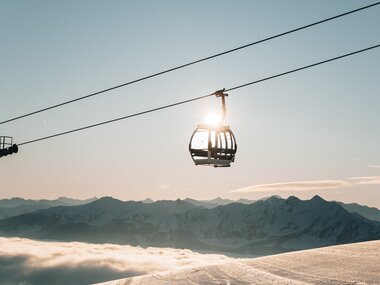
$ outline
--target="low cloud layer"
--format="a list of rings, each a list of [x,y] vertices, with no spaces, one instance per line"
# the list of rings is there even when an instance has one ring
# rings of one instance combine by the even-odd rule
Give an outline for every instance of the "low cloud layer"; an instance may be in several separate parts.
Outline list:
[[[91,244],[75,242],[43,242],[20,238],[0,238],[0,284],[4,285],[17,284],[30,285],[59,284],[87,284],[158,272],[231,261],[231,258],[218,254],[202,254],[187,250],[167,248],[146,248],[108,244]]]
[[[247,187],[241,188],[232,191],[230,192],[241,193],[262,192],[285,191],[303,191],[314,190],[333,189],[351,186],[351,184],[345,181],[339,180],[321,180],[317,181],[302,181],[290,182],[278,183],[266,184],[252,185]]]
[[[355,181],[355,184],[362,185],[380,185],[380,176],[365,176],[361,177],[351,177],[350,179]]]

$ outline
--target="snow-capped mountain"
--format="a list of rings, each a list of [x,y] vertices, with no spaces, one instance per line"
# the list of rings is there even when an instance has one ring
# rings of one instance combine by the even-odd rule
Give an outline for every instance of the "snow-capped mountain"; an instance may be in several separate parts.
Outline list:
[[[356,213],[370,220],[380,222],[380,210],[376,208],[358,204],[356,203],[350,203],[348,204],[340,202],[337,202],[346,210],[351,213]],[[197,206],[201,206],[207,208],[213,208],[222,205],[227,205],[232,203],[251,204],[256,202],[259,200],[251,200],[242,198],[236,201],[228,199],[223,199],[219,197],[211,200],[198,200],[187,198],[186,197],[185,201]],[[264,201],[272,197],[275,197],[279,199],[283,199],[279,196],[274,194],[274,196],[266,197],[259,199]]]
[[[81,200],[63,197],[53,200],[45,200],[47,199],[37,200],[25,199],[17,197],[9,199],[4,199],[0,200],[0,219],[8,218],[19,215],[32,212],[41,209],[46,209],[51,207],[60,206],[68,206],[81,205],[89,203],[94,201],[97,199],[96,197],[84,200]]]
[[[0,202],[0,207],[3,208],[10,208],[19,206],[38,205],[42,205],[50,207],[57,206],[70,206],[86,204],[94,201],[98,199],[96,197],[88,199],[83,200],[75,199],[64,197],[60,197],[54,200],[40,199],[42,200],[22,199],[24,198],[14,197],[16,198],[6,199],[1,199]]]
[[[341,206],[349,212],[353,213],[357,213],[362,216],[370,220],[376,221],[380,222],[380,210],[374,207],[370,207],[362,205],[355,203],[346,204],[341,202],[338,202]]]
[[[184,201],[188,202],[196,206],[201,206],[207,208],[212,208],[223,205],[227,205],[233,203],[247,204],[251,204],[257,202],[258,200],[251,200],[247,199],[241,198],[238,200],[224,199],[220,197],[217,197],[217,198],[209,200],[197,200],[189,198],[184,199]],[[271,197],[264,197],[260,199],[258,199],[264,201],[274,196],[269,196]],[[279,196],[275,195],[274,197],[281,199],[283,199]]]
[[[43,239],[74,240],[93,242],[112,242],[126,244],[148,246],[164,246],[258,254],[264,254],[353,242],[380,239],[380,223],[368,220],[357,214],[350,213],[336,202],[328,202],[316,195],[312,200],[302,201],[295,197],[284,199],[273,197],[250,204],[232,203],[212,208],[199,207],[182,200],[147,203],[131,201],[124,202],[108,197],[102,198],[88,204],[77,206],[62,206],[41,210],[0,221],[0,234],[10,236],[19,236]]]

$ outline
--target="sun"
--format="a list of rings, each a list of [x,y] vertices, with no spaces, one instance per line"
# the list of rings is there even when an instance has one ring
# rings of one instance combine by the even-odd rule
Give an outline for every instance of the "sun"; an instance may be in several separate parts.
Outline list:
[[[222,120],[221,116],[214,113],[209,113],[205,118],[205,123],[213,127],[217,127],[221,124],[221,120]]]

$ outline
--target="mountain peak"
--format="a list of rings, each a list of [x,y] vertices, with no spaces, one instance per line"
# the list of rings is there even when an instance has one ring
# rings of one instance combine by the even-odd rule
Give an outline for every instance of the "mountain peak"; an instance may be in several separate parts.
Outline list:
[[[297,197],[292,195],[293,196],[290,196],[286,199],[289,201],[299,201],[301,200]]]
[[[217,198],[206,201],[208,202],[220,205],[224,205],[235,202],[235,201],[229,199],[225,199],[220,197],[217,197]]]
[[[152,203],[155,201],[150,198],[147,198],[145,199],[141,202],[145,203],[149,204],[147,203]]]
[[[276,202],[282,199],[277,197],[278,196],[274,196],[276,195],[272,196],[264,200],[266,202]]]
[[[326,202],[325,200],[318,195],[316,195],[310,200],[313,201]]]
[[[219,202],[223,202],[224,200],[224,199],[220,197],[216,197],[216,198],[210,200],[210,201]]]
[[[61,196],[56,199],[58,200],[63,200],[68,199],[72,200],[72,198],[68,198],[64,196]]]
[[[88,204],[97,205],[108,205],[118,203],[125,203],[122,201],[109,196],[104,196],[106,197],[102,197]]]

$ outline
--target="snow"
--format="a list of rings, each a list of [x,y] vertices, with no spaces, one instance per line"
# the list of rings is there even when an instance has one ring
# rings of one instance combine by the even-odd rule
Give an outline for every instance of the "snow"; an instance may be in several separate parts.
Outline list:
[[[103,285],[120,285],[151,284],[155,285],[168,284],[279,284],[297,285],[302,284],[336,285],[361,284],[380,284],[380,241],[374,241],[328,247],[269,256],[252,259],[240,259],[239,261],[175,271],[170,271],[101,283]]]
[[[274,197],[248,205],[234,203],[209,209],[195,206],[182,200],[170,201],[163,200],[148,204],[134,201],[123,202],[109,197],[105,197],[86,205],[69,207],[56,207],[0,221],[0,230],[4,234],[34,237],[54,239],[60,240],[63,232],[68,232],[63,239],[70,240],[85,239],[92,242],[111,242],[135,244],[146,246],[168,246],[201,250],[217,250],[223,252],[229,252],[262,255],[360,241],[380,239],[380,223],[369,221],[356,214],[350,214],[335,202],[327,202],[316,196],[308,201],[302,201],[295,197],[290,197],[286,200]],[[112,232],[112,235],[106,235],[105,230]]]

